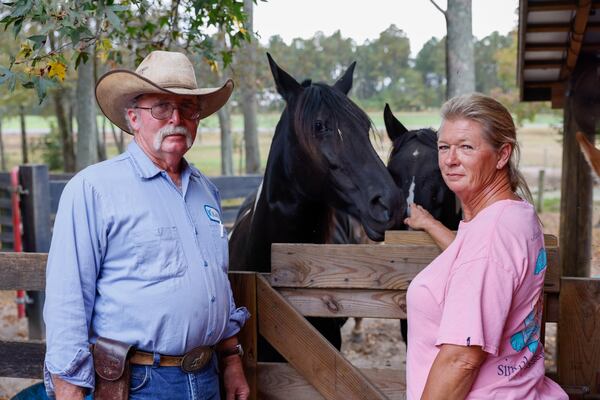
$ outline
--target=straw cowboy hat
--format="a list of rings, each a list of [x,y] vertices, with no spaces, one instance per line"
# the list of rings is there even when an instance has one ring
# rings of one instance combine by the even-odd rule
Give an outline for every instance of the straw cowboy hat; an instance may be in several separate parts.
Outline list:
[[[103,113],[116,125],[122,130],[131,134],[127,121],[125,109],[134,98],[142,94],[167,94],[194,95],[199,97],[201,110],[200,118],[204,118],[214,113],[226,103],[232,93],[234,85],[232,80],[228,80],[221,88],[198,88],[193,66],[184,53],[164,51],[153,51],[141,62],[135,72],[129,70],[119,69],[111,71],[103,75],[97,83],[95,92],[97,101]]]

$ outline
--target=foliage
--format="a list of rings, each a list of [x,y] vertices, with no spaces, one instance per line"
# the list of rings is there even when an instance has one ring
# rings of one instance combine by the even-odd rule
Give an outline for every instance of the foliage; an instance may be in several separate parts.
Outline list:
[[[513,114],[516,120],[516,125],[522,125],[525,120],[534,120],[536,114],[543,112],[550,112],[551,108],[549,102],[520,102],[519,89],[516,85],[517,57],[517,32],[514,30],[503,38],[495,32],[491,35],[481,41],[486,43],[488,38],[490,43],[495,43],[495,50],[489,54],[490,59],[486,62],[495,66],[488,71],[483,73],[484,79],[489,81],[494,80],[496,86],[486,85],[484,92],[489,94],[503,103]],[[481,60],[485,60],[482,56]]]
[[[514,41],[512,36],[504,36],[495,31],[490,35],[475,43],[475,58],[476,80],[476,91],[483,93],[489,93],[492,88],[500,88],[505,91],[514,86],[514,71],[508,75],[505,70],[501,76],[499,70],[500,67],[497,61],[496,55],[508,48],[509,50]],[[515,69],[516,67],[516,47],[514,54],[510,50],[509,52],[515,59]]]
[[[428,108],[433,107],[439,107],[445,99],[446,87],[446,71],[445,48],[445,38],[441,40],[434,37],[426,42],[421,50],[417,55],[415,62],[415,70],[419,72],[424,89],[423,106]]]
[[[76,69],[81,62],[88,62],[88,49],[95,46],[102,60],[121,65],[126,57],[133,57],[138,61],[151,50],[178,48],[194,53],[202,53],[212,65],[219,57],[226,65],[231,62],[232,49],[251,37],[244,26],[243,2],[236,0],[125,0],[118,2],[111,0],[64,0],[58,1],[36,0],[16,0],[11,2],[5,2],[0,12],[0,23],[5,30],[11,28],[13,35],[20,43],[18,53],[11,53],[8,65],[0,65],[0,84],[6,84],[11,92],[19,84],[26,88],[35,88],[40,101],[44,98],[49,88],[63,81],[70,69]],[[219,28],[224,32],[229,46],[216,52],[213,39],[208,31]]]
[[[60,135],[55,124],[51,121],[50,126],[50,132],[46,135],[41,136],[34,144],[33,147],[33,152],[41,152],[41,156],[44,163],[48,165],[48,168],[52,171],[63,170],[63,163],[61,139]]]

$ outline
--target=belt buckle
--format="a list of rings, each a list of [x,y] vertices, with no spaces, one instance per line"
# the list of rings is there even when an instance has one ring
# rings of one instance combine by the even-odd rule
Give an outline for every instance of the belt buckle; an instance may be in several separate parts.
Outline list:
[[[212,357],[212,348],[204,346],[200,346],[193,349],[188,352],[183,356],[180,367],[183,371],[187,373],[191,373],[199,370],[206,366]]]

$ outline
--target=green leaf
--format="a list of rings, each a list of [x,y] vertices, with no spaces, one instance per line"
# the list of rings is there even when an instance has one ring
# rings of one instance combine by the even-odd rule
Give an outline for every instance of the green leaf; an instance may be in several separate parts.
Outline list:
[[[106,7],[112,10],[114,12],[120,12],[129,10],[129,6],[125,5],[112,5],[108,7]]]
[[[169,24],[169,17],[167,16],[160,16],[158,22],[161,27],[163,27]]]
[[[14,73],[8,80],[7,82],[9,91],[12,92],[15,90],[16,84],[16,76]]]
[[[30,40],[34,42],[33,50],[35,51],[36,50],[43,46],[45,44],[47,37],[44,35],[36,35],[28,37],[28,40]]]
[[[16,19],[10,16],[11,15],[7,15],[0,19],[0,24],[6,25],[5,26],[5,31],[11,23]]]
[[[10,15],[14,17],[21,17],[29,13],[33,5],[33,1],[31,0],[21,0],[17,2],[16,2],[13,10]]]
[[[19,17],[15,19],[13,25],[13,33],[15,37],[15,39],[21,30],[23,23],[24,19],[23,17]]]
[[[47,92],[48,84],[48,80],[42,77],[37,77],[33,79],[34,86],[36,90],[38,97],[40,105],[41,104],[46,96]]]
[[[88,62],[89,57],[89,53],[85,52],[79,52],[76,59],[75,64],[75,66],[76,70],[81,62],[86,63]]]
[[[77,29],[70,30],[69,35],[69,36],[73,45],[77,45],[79,42],[81,38],[81,31],[78,29]]]
[[[114,28],[120,31],[122,29],[122,25],[120,20],[118,16],[109,8],[107,8],[105,14],[110,23],[112,24]]]
[[[5,67],[1,66],[0,67],[0,85],[5,83],[6,82],[14,76],[14,73],[9,69]]]

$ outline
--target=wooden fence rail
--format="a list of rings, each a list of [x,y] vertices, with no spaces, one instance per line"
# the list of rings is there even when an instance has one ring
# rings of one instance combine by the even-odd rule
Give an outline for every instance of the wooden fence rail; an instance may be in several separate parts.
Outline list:
[[[388,235],[386,245],[341,245],[275,244],[272,248],[272,273],[262,275],[251,273],[229,273],[237,303],[249,308],[253,316],[241,332],[241,339],[247,351],[244,360],[254,399],[405,399],[405,371],[392,369],[359,369],[352,365],[325,340],[305,319],[305,315],[342,317],[347,316],[396,318],[405,317],[405,292],[410,282],[440,251],[422,234],[411,233],[397,240],[402,244],[389,244],[395,240]],[[598,393],[598,376],[600,372],[600,279],[558,278],[558,251],[555,238],[547,235],[548,265],[545,286],[546,295],[557,298],[557,304],[548,321],[558,321],[558,380],[563,384],[586,386],[595,394],[577,397],[593,399]],[[0,290],[13,290],[19,288],[38,290],[44,287],[45,254],[0,253]],[[0,341],[0,376],[40,378],[44,349],[43,342]],[[257,363],[256,336],[259,331],[290,363]]]

